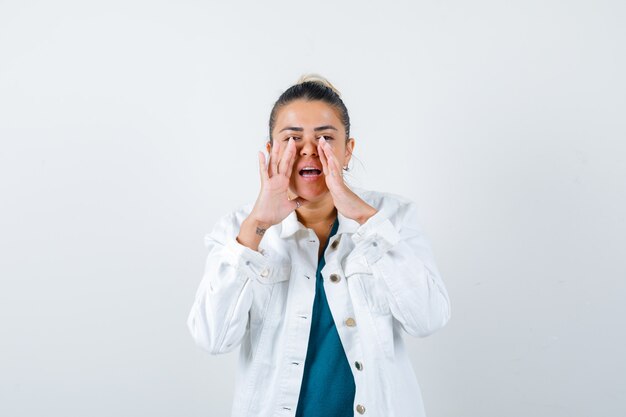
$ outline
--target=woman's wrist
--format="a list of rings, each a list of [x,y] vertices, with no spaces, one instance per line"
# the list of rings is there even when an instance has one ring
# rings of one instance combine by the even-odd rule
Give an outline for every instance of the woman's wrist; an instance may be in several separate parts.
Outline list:
[[[257,220],[251,217],[248,217],[242,222],[239,233],[236,239],[239,243],[253,250],[258,251],[258,247],[266,231],[272,225]]]
[[[378,213],[378,210],[373,207],[369,206],[369,209],[368,209],[360,216],[355,219],[360,225],[364,224],[368,220],[377,213]]]

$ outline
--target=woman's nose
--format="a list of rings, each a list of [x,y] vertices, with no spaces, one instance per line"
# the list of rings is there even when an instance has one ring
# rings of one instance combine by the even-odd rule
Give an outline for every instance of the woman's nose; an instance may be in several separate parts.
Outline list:
[[[317,143],[314,138],[311,140],[303,140],[303,142],[302,146],[300,150],[300,155],[315,156],[317,156]]]

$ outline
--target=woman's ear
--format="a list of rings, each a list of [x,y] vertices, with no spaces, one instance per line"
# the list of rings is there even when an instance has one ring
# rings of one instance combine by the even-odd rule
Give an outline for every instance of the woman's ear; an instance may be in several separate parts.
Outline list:
[[[351,158],[352,154],[355,144],[355,139],[353,138],[349,138],[349,139],[346,143],[345,160],[345,164],[343,165],[347,166]]]
[[[271,146],[272,146],[269,140],[266,144],[266,149],[269,155],[270,153],[271,155]]]

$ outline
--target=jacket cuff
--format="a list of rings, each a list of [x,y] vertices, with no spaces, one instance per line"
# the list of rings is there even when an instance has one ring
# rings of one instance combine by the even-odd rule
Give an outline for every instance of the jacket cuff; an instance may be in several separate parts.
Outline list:
[[[234,238],[225,243],[226,262],[240,271],[248,278],[265,282],[272,282],[278,280],[282,275],[282,269],[272,263],[269,256],[265,250],[260,248],[258,252],[240,243]]]
[[[355,247],[354,251],[356,256],[363,256],[368,264],[371,265],[381,258],[384,254],[397,244],[400,239],[400,235],[385,213],[380,210],[371,217],[356,230],[352,237]]]

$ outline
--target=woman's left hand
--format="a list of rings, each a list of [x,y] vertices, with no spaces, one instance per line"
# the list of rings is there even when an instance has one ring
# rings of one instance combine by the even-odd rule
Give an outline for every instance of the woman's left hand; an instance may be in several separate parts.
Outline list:
[[[335,206],[340,213],[346,217],[354,220],[361,224],[365,223],[370,217],[377,213],[376,209],[365,202],[348,187],[343,180],[342,169],[341,165],[334,154],[331,147],[323,137],[319,139],[318,148],[318,152],[323,168],[326,183],[334,202]]]

